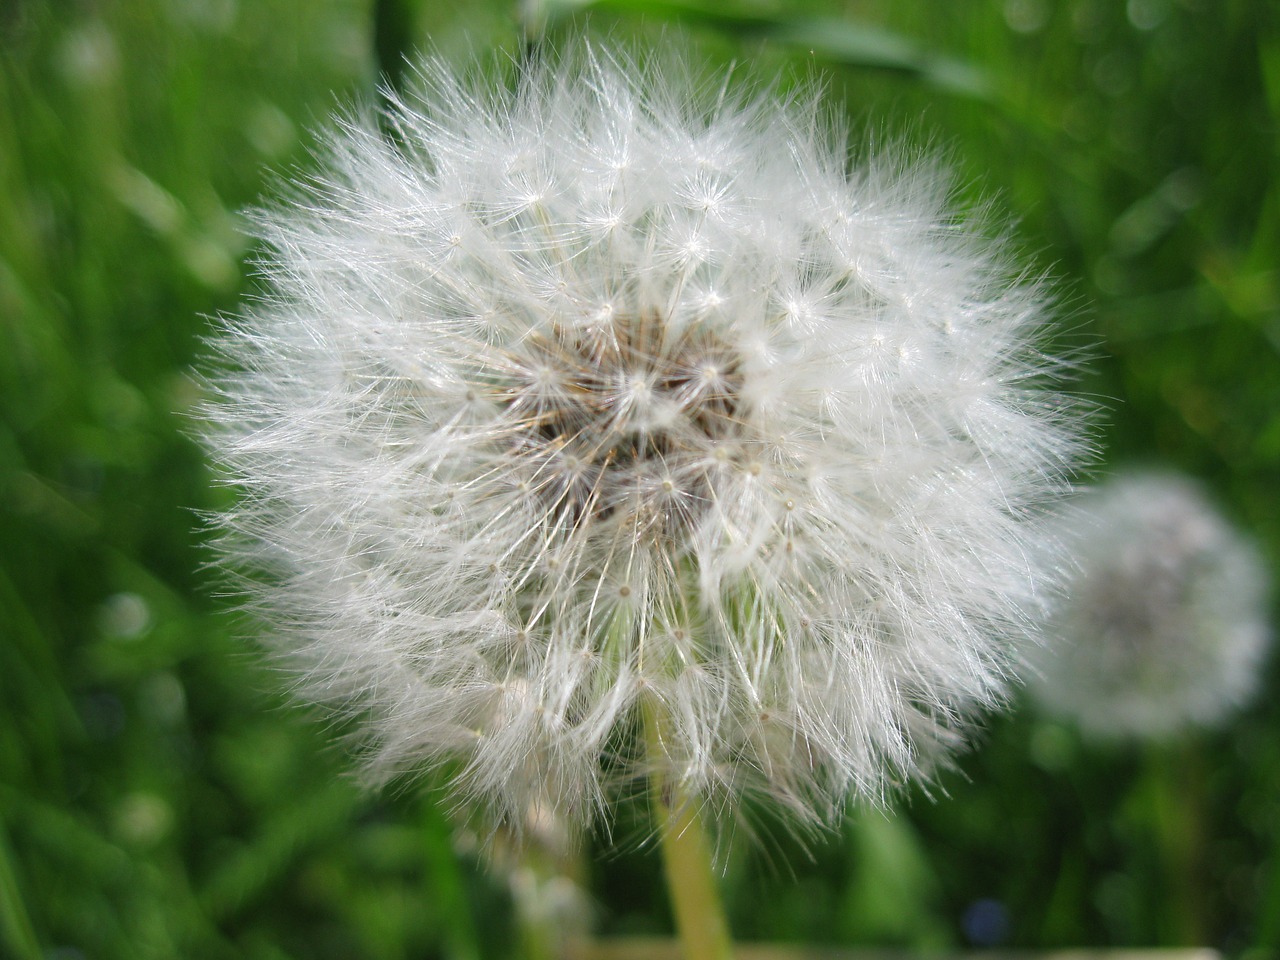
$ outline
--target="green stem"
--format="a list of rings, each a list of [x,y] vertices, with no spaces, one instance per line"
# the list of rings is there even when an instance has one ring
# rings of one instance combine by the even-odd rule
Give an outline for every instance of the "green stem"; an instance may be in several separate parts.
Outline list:
[[[732,960],[732,943],[712,864],[711,848],[702,824],[696,799],[663,771],[662,726],[658,713],[660,706],[650,700],[645,707],[647,749],[652,768],[650,775],[651,800],[655,826],[659,832],[667,889],[684,960]]]
[[[1201,874],[1201,825],[1204,784],[1202,767],[1194,738],[1189,738],[1185,744],[1156,744],[1149,748],[1147,762],[1153,801],[1155,839],[1166,889],[1160,925],[1163,945],[1190,946],[1203,942],[1203,899],[1198,880]]]

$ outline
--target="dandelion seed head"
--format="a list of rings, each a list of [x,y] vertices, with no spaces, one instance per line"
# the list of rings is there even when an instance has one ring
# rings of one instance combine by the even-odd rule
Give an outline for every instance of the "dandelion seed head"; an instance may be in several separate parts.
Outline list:
[[[215,336],[229,362],[206,413],[208,446],[240,500],[219,518],[229,562],[260,568],[249,591],[306,697],[355,711],[365,736],[364,767],[372,781],[448,766],[457,792],[514,825],[533,807],[589,822],[630,782],[655,769],[716,809],[732,811],[743,796],[767,797],[807,825],[833,821],[851,795],[874,801],[946,758],[973,713],[999,702],[1048,585],[1041,506],[1062,492],[1081,447],[1073,407],[1041,389],[1058,365],[1035,350],[1050,308],[1043,284],[1021,278],[1002,243],[956,217],[942,173],[903,156],[853,159],[817,97],[701,80],[691,67],[592,47],[520,68],[508,84],[428,62],[418,91],[379,117],[350,118],[330,135],[321,173],[258,218],[265,294]],[[638,735],[644,710],[663,717],[657,758]]]
[[[1270,633],[1267,617],[1268,578],[1256,549],[1232,529],[1192,481],[1174,474],[1139,471],[1121,474],[1079,498],[1063,516],[1064,532],[1078,563],[1065,588],[1066,597],[1053,622],[1055,636],[1038,661],[1039,675],[1032,686],[1040,701],[1053,712],[1078,722],[1086,733],[1102,738],[1166,738],[1190,727],[1217,725],[1241,707],[1256,688]]]

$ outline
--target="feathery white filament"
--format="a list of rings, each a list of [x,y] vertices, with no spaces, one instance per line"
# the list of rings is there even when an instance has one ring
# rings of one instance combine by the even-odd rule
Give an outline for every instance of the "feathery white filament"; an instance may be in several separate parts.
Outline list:
[[[250,587],[312,698],[350,706],[364,715],[374,778],[452,763],[458,790],[516,822],[534,801],[589,819],[617,786],[647,771],[638,716],[645,700],[662,713],[664,772],[715,804],[763,793],[809,822],[832,819],[850,794],[879,799],[886,785],[924,771],[974,710],[998,700],[1044,586],[1037,506],[1058,492],[1079,446],[1069,407],[1033,385],[1049,364],[1033,350],[1047,311],[1038,284],[1016,279],[999,245],[954,218],[939,171],[878,158],[857,166],[816,101],[701,87],[688,69],[594,49],[522,69],[511,87],[427,64],[420,93],[392,109],[393,139],[371,118],[348,121],[330,140],[326,170],[282,206],[259,215],[267,295],[224,328],[216,344],[233,362],[208,410],[208,444],[242,497],[221,519],[229,556],[273,572]]]

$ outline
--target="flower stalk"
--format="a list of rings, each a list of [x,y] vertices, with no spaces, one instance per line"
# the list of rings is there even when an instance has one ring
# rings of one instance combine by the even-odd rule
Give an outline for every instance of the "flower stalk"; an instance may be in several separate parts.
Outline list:
[[[646,744],[653,771],[650,775],[650,791],[653,819],[658,831],[668,895],[684,960],[730,960],[733,954],[730,933],[713,865],[713,851],[702,822],[697,799],[681,788],[677,779],[663,771],[663,736],[658,704],[651,700],[645,704]]]

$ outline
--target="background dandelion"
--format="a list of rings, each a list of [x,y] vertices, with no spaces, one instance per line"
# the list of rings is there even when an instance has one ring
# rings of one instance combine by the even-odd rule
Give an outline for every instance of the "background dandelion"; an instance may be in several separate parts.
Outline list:
[[[1063,523],[1076,568],[1066,588],[1033,689],[1044,706],[1079,723],[1089,734],[1105,737],[1166,737],[1185,728],[1219,723],[1241,707],[1258,686],[1269,635],[1267,577],[1254,548],[1230,527],[1189,479],[1166,473],[1124,472],[1082,497],[1064,515]]]

